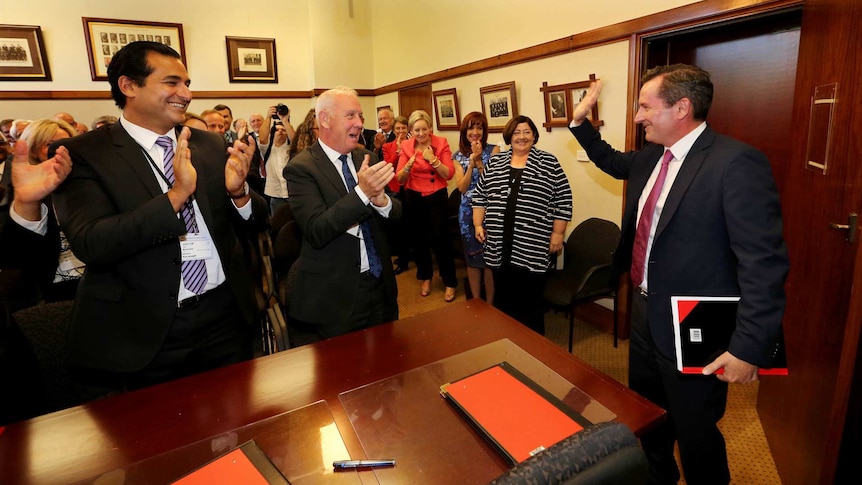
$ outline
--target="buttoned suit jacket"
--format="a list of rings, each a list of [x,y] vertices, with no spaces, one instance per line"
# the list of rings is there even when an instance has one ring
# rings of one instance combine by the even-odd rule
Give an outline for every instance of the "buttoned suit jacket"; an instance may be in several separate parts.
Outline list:
[[[785,303],[784,284],[789,266],[782,234],[782,222],[779,198],[768,160],[762,152],[737,140],[718,134],[708,127],[697,139],[685,158],[669,192],[658,222],[648,262],[648,323],[655,345],[668,358],[675,356],[670,296],[740,296],[735,329],[729,347],[731,354],[749,363],[760,366],[771,366],[771,355],[780,332]],[[594,163],[602,170],[618,179],[627,179],[625,208],[622,223],[622,237],[615,255],[616,266],[622,273],[630,269],[639,198],[664,150],[661,145],[649,144],[639,151],[620,153],[603,141],[590,122],[570,129]]]
[[[398,317],[397,288],[384,227],[388,221],[363,202],[354,190],[348,192],[340,174],[319,143],[315,142],[312,146],[293,157],[283,171],[289,189],[291,207],[302,234],[302,245],[297,265],[297,275],[289,313],[295,319],[314,324],[342,324],[348,321],[357,304],[360,270],[360,239],[345,232],[348,228],[369,220],[375,246],[382,263],[382,277],[385,289],[385,313],[393,320]],[[377,156],[365,149],[357,148],[350,153],[357,172],[365,155],[370,155],[370,165],[377,163]],[[401,218],[401,203],[391,197],[392,207],[388,219],[394,222]]]
[[[136,371],[148,364],[162,346],[175,315],[181,274],[180,236],[186,233],[186,228],[160,187],[145,152],[120,124],[116,123],[52,145],[50,157],[59,145],[67,148],[73,163],[72,173],[54,193],[54,203],[59,221],[76,256],[87,264],[73,308],[68,341],[70,363],[78,366],[122,372]],[[197,183],[194,195],[222,263],[226,280],[247,323],[253,320],[254,304],[249,276],[244,266],[238,238],[266,227],[266,201],[252,193],[252,216],[247,222],[241,218],[225,190],[225,143],[222,136],[192,128],[189,143],[192,162],[197,172]]]

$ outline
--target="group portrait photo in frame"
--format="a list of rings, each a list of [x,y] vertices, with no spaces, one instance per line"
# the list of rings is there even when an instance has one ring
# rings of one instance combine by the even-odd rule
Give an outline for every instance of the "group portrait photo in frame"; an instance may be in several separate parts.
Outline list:
[[[276,83],[278,80],[275,45],[275,38],[270,38],[226,37],[229,82],[247,82]]]
[[[501,133],[508,121],[518,115],[518,109],[516,93],[516,86],[514,81],[480,88],[482,112],[486,117],[488,121],[488,132],[494,132]]]
[[[435,110],[437,130],[460,130],[461,121],[456,90],[455,88],[433,92]]]
[[[182,24],[82,17],[87,45],[92,81],[107,81],[107,67],[111,59],[116,52],[127,44],[136,41],[151,41],[160,43],[170,47],[180,54],[183,64],[188,67],[185,54]]]
[[[41,30],[39,26],[0,25],[0,80],[32,80],[51,81],[51,75],[44,46]]]
[[[567,127],[571,121],[573,108],[581,101],[586,94],[591,83],[596,81],[595,74],[589,74],[589,80],[579,82],[557,85],[549,85],[544,81],[540,90],[544,95],[545,119],[543,125],[549,133],[553,127]],[[599,118],[597,103],[588,114],[587,119],[596,127],[603,125]]]

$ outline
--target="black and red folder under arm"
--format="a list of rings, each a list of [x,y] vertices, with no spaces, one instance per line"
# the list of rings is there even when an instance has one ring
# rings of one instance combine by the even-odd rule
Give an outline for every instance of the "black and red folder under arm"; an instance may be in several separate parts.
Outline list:
[[[684,374],[701,374],[704,367],[714,360],[727,350],[736,325],[736,317],[739,297],[681,296],[672,296],[671,300],[676,353],[677,369]],[[758,375],[788,375],[783,333],[772,350],[772,366],[759,368]],[[721,368],[716,374],[724,373]]]
[[[581,430],[592,423],[505,361],[489,368],[448,384],[441,386],[441,394],[513,465],[520,462]]]

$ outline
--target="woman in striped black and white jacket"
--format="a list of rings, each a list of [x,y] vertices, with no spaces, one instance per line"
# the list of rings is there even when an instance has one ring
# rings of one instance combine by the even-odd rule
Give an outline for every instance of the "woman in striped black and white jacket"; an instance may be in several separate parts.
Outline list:
[[[566,176],[556,157],[535,147],[539,134],[535,124],[527,116],[517,116],[508,122],[503,133],[504,142],[512,146],[509,150],[492,157],[485,172],[473,194],[473,220],[476,231],[476,239],[485,244],[485,263],[493,269],[496,294],[494,302],[495,306],[540,334],[544,334],[543,292],[551,255],[562,250],[566,226],[572,215],[572,193]]]

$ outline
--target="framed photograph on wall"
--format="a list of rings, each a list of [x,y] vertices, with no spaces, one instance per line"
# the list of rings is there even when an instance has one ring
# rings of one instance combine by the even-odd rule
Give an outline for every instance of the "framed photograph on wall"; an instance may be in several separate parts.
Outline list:
[[[247,82],[274,83],[278,81],[275,44],[275,39],[270,38],[226,37],[229,79],[230,82]]]
[[[51,76],[40,27],[33,26],[0,25],[0,80],[24,80],[51,81]]]
[[[137,41],[151,41],[160,43],[170,47],[179,53],[183,64],[188,67],[185,54],[182,24],[82,17],[92,78],[93,81],[107,81],[107,67],[113,55],[126,44]]]
[[[392,111],[391,106],[389,105],[383,105],[385,106],[380,106],[376,108],[376,112],[378,113],[384,109]]]
[[[519,114],[517,104],[515,81],[509,82],[480,88],[482,111],[488,120],[489,132],[502,132],[507,122]]]
[[[571,121],[573,108],[582,100],[592,82],[596,80],[595,74],[590,74],[589,80],[573,83],[552,86],[544,81],[540,90],[544,94],[545,114],[545,121],[543,125],[549,133],[553,127],[567,127]],[[604,124],[599,119],[597,103],[586,117],[596,127]]]
[[[460,130],[460,126],[461,122],[457,97],[456,88],[432,92],[433,96],[435,109],[436,125],[438,130]]]

